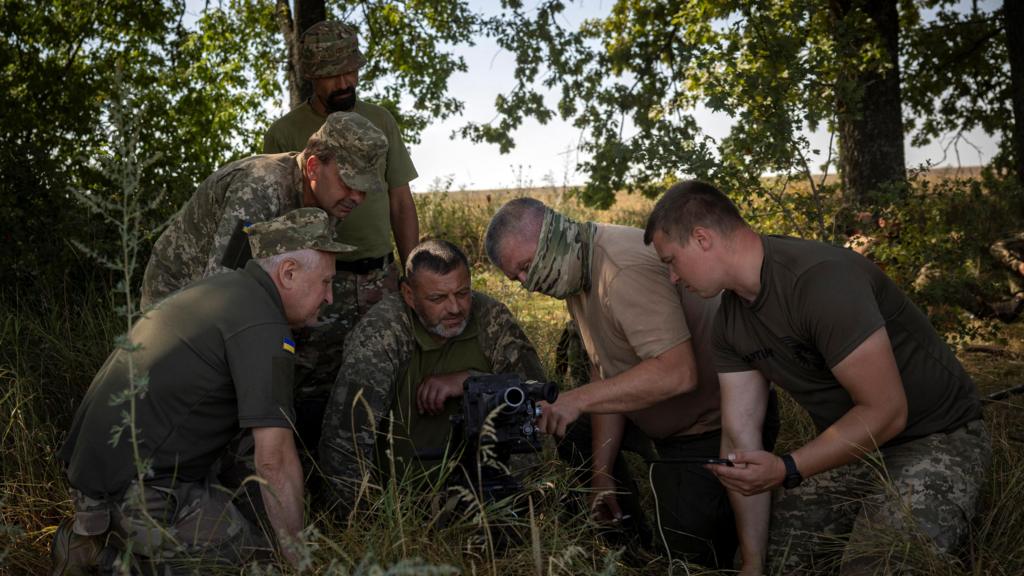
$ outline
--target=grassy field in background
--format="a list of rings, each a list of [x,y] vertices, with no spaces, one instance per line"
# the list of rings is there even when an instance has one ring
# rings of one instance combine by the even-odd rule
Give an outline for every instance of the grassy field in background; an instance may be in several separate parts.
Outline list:
[[[54,457],[79,400],[122,329],[103,286],[40,286],[30,293],[0,292],[0,431],[0,574],[47,574],[49,542],[58,521],[70,512],[64,476]],[[312,574],[407,574],[448,573],[446,566],[467,574],[622,574],[701,573],[696,567],[671,566],[665,557],[630,549],[624,551],[602,539],[583,514],[566,513],[560,504],[565,493],[582,491],[562,464],[550,457],[531,478],[531,513],[512,518],[507,510],[488,508],[473,517],[441,527],[429,499],[395,484],[376,493],[371,508],[344,525],[319,508],[308,511],[312,525],[306,550]],[[527,190],[431,193],[416,196],[422,235],[446,238],[462,246],[473,261],[473,286],[507,304],[518,317],[549,370],[553,367],[555,342],[568,316],[561,302],[527,292],[506,280],[484,261],[481,239],[490,215],[508,198],[526,194],[534,195],[577,218],[642,226],[652,201],[624,194],[610,211],[596,211],[579,206],[565,188]],[[986,405],[985,413],[993,439],[994,461],[963,564],[929,556],[923,548],[914,557],[916,573],[951,575],[973,574],[1020,575],[1024,570],[1024,394]],[[999,338],[966,343],[958,354],[984,394],[1024,382],[1024,323],[991,327]],[[812,435],[807,417],[785,396],[779,451],[799,445]],[[479,541],[479,524],[516,523],[522,540],[504,549],[497,542]],[[642,484],[647,478],[642,466],[632,462]],[[882,549],[894,543],[880,540]]]

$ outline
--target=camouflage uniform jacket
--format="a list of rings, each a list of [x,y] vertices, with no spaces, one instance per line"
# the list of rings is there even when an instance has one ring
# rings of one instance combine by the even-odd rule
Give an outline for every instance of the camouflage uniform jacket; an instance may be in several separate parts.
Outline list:
[[[1018,232],[1009,237],[1000,239],[990,245],[990,252],[994,258],[1011,271],[1015,273],[1019,273],[1019,268],[1024,258],[1024,232]]]
[[[346,338],[343,363],[338,375],[326,410],[319,449],[320,465],[335,490],[334,495],[340,510],[350,510],[356,502],[360,484],[366,472],[373,469],[376,442],[375,429],[385,435],[387,426],[381,424],[392,408],[397,389],[417,345],[412,324],[414,315],[405,303],[399,292],[387,295],[360,320]],[[474,292],[471,312],[478,324],[480,345],[484,355],[491,361],[492,373],[516,373],[530,379],[544,379],[544,371],[535,349],[506,306],[479,292]]]
[[[266,221],[303,206],[303,177],[296,153],[254,156],[233,162],[221,168],[201,183],[197,190],[156,242],[143,278],[142,303],[144,307],[154,304],[173,292],[196,280],[229,270],[220,263],[231,236],[239,220],[246,220],[252,223]]]

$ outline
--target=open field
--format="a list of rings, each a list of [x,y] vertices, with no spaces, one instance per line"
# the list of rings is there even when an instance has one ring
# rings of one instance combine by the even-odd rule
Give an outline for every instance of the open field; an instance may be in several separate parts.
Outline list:
[[[110,351],[114,337],[123,330],[103,281],[94,284],[3,288],[0,294],[0,490],[0,574],[46,574],[50,539],[58,521],[70,512],[64,477],[54,458],[77,404],[95,372]],[[401,574],[452,573],[444,566],[465,574],[622,574],[701,573],[698,568],[669,563],[664,556],[631,548],[624,550],[603,540],[584,515],[565,513],[560,503],[567,492],[583,493],[563,465],[549,458],[532,477],[532,514],[510,519],[507,510],[487,508],[479,515],[441,528],[427,498],[411,493],[401,485],[380,489],[371,509],[343,525],[321,509],[311,509],[307,516],[313,522],[307,547],[310,574],[385,574]],[[612,210],[598,211],[579,206],[563,189],[459,192],[417,195],[422,235],[444,237],[464,246],[474,263],[474,287],[508,304],[537,347],[549,371],[553,368],[555,343],[568,316],[561,302],[526,292],[497,274],[482,254],[481,236],[491,213],[508,197],[530,193],[578,218],[642,226],[652,201],[625,194]],[[1016,575],[1024,573],[1024,405],[1024,394],[986,404],[985,412],[994,446],[994,462],[970,541],[961,561],[931,557],[923,550],[914,555],[915,573],[951,575],[977,574]],[[959,356],[985,394],[1024,382],[1024,323],[1005,325],[968,318],[963,321],[984,337],[961,338]],[[469,545],[480,521],[517,523],[523,541],[503,550],[490,541]],[[806,417],[785,397],[779,451],[805,441],[812,432]],[[647,477],[641,463],[631,462],[641,481]],[[893,542],[878,542],[883,549]]]

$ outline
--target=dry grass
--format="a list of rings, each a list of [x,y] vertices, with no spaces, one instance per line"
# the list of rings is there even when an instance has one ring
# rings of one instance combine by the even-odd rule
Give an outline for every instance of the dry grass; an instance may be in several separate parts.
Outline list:
[[[110,347],[119,325],[107,299],[90,287],[59,289],[43,286],[33,293],[0,293],[0,427],[2,431],[0,483],[0,574],[41,574],[47,571],[49,541],[58,519],[69,513],[64,480],[54,456],[75,407]],[[543,574],[664,574],[670,571],[663,558],[618,551],[601,540],[584,517],[564,514],[560,502],[564,495],[582,489],[570,483],[568,471],[552,458],[535,474],[530,484],[533,514],[511,518],[507,509],[486,509],[488,523],[507,521],[517,526],[522,538],[503,552],[485,542],[469,545],[479,533],[477,517],[439,527],[429,501],[399,484],[376,496],[371,511],[342,526],[323,510],[310,510],[310,574],[416,574],[439,573],[538,575]],[[549,370],[554,364],[554,345],[568,315],[559,301],[523,291],[494,272],[485,262],[478,242],[489,216],[506,198],[529,193],[579,218],[641,226],[652,201],[635,195],[622,195],[611,211],[596,211],[579,206],[564,189],[461,192],[416,195],[424,234],[450,238],[466,247],[474,261],[474,287],[506,303],[519,318]],[[995,447],[994,465],[966,555],[973,560],[972,568],[922,558],[922,574],[1024,574],[1024,460],[1024,394],[985,407]],[[1024,325],[1016,324],[1001,332],[1004,341],[974,342],[990,348],[966,348],[959,355],[984,394],[1024,381]],[[785,397],[780,450],[801,444],[813,433],[805,414]],[[684,574],[687,568],[677,565],[674,572]]]

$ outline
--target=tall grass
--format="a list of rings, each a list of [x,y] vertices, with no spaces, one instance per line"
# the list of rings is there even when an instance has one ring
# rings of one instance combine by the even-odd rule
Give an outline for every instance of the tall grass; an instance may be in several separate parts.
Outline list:
[[[582,497],[586,488],[573,483],[571,472],[550,456],[527,480],[532,514],[513,516],[511,509],[491,506],[478,513],[439,521],[436,501],[413,488],[415,482],[401,482],[371,490],[369,505],[346,522],[325,509],[309,509],[304,553],[309,574],[506,574],[515,575],[626,574],[701,573],[696,566],[669,565],[664,557],[609,546],[583,513],[569,513],[564,503],[567,497]],[[107,283],[100,279],[90,284],[4,289],[0,294],[0,465],[0,556],[0,574],[46,574],[50,536],[60,518],[70,513],[64,476],[54,457],[79,400],[124,324],[114,311]],[[1024,398],[1019,396],[984,408],[994,446],[993,464],[962,564],[932,557],[919,544],[911,556],[916,573],[955,576],[970,574],[1018,575],[1024,571]],[[555,342],[568,317],[560,301],[529,293],[504,279],[487,264],[479,243],[490,215],[507,198],[527,191],[480,193],[451,192],[417,196],[423,234],[448,238],[466,247],[474,263],[473,288],[490,294],[511,307],[537,348],[549,371],[553,368]],[[964,350],[960,358],[985,393],[1024,381],[1024,327],[1014,324],[1001,334],[1008,346],[1003,354]],[[580,206],[562,190],[540,192],[542,199],[579,218],[642,226],[651,201],[627,196],[610,211],[593,211]],[[798,446],[814,434],[806,415],[783,393],[780,450]],[[482,519],[492,525],[506,523],[516,526],[520,537],[507,549],[480,541]],[[262,573],[250,567],[244,573]]]

